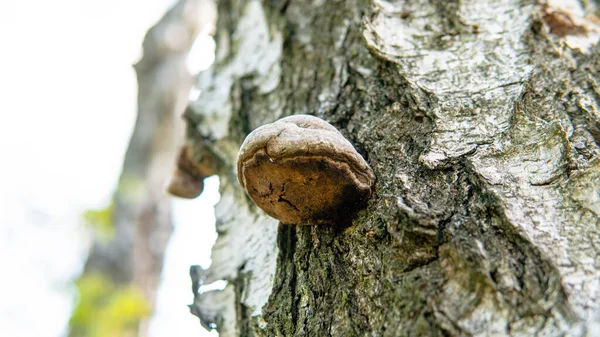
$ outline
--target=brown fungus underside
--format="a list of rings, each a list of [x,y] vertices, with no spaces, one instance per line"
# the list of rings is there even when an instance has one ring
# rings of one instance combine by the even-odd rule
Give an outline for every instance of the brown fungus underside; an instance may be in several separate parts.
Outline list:
[[[167,192],[174,196],[190,199],[196,198],[202,193],[204,186],[203,182],[204,178],[208,177],[216,173],[216,163],[212,155],[203,150],[199,150],[192,144],[184,144],[180,149],[177,160],[176,167],[167,186]]]
[[[304,225],[341,223],[351,220],[354,216],[365,204],[372,192],[375,177],[370,167],[349,142],[331,125],[317,117],[306,115],[296,115],[281,119],[273,123],[259,127],[247,136],[240,149],[237,165],[239,181],[253,201],[268,214],[286,224]]]

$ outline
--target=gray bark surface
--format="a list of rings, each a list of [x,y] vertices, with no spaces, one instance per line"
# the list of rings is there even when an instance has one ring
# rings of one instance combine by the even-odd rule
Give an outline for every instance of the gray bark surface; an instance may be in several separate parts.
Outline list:
[[[213,249],[213,265],[206,272],[193,268],[196,285],[225,279],[229,284],[221,291],[197,291],[192,310],[207,328],[216,328],[224,336],[600,336],[600,47],[597,43],[598,2],[574,1],[585,13],[577,22],[564,19],[568,15],[537,2],[516,0],[488,1],[237,1],[219,1],[216,63],[198,80],[202,95],[185,111],[192,140],[219,161],[222,199],[216,207],[218,239]],[[349,139],[374,169],[377,179],[375,195],[349,226],[286,226],[267,216],[249,200],[237,182],[235,159],[242,140],[254,128],[292,114],[312,114],[331,122]],[[566,44],[570,38],[588,39],[589,49],[572,49]]]

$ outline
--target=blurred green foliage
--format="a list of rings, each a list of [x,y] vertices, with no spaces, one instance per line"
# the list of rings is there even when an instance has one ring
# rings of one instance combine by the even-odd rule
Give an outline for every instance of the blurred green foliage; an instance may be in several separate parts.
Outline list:
[[[88,210],[83,213],[82,217],[93,229],[96,237],[101,240],[109,240],[113,237],[115,230],[113,222],[113,217],[115,209],[115,205],[113,201],[106,208],[102,209],[92,210]]]
[[[99,274],[83,276],[75,282],[79,295],[79,302],[72,315],[69,323],[71,332],[69,336],[78,337],[121,337],[136,336],[140,319],[149,317],[151,311],[148,303],[140,291],[130,286],[117,286],[108,278]]]

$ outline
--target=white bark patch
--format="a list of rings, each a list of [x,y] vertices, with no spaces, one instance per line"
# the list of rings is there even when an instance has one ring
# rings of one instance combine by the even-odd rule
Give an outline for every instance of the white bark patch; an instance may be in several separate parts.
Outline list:
[[[502,200],[507,218],[519,229],[523,235],[549,259],[562,275],[563,283],[575,312],[585,319],[592,319],[595,311],[600,313],[600,236],[598,232],[599,219],[597,211],[600,205],[600,165],[597,160],[583,171],[571,173],[571,180],[560,180],[567,169],[567,153],[570,149],[566,132],[558,123],[547,123],[517,115],[514,128],[505,138],[491,146],[481,146],[472,160],[474,167],[490,185],[489,187]],[[578,187],[569,186],[574,184]]]
[[[205,122],[198,124],[198,130],[203,136],[218,139],[224,138],[228,133],[228,127],[231,116],[231,107],[230,94],[231,88],[235,81],[243,76],[252,75],[262,93],[266,93],[275,89],[278,85],[281,71],[279,61],[281,57],[282,45],[282,38],[280,33],[276,32],[272,34],[268,26],[262,6],[259,1],[250,1],[246,6],[244,15],[240,18],[236,30],[232,36],[232,41],[228,41],[226,37],[220,36],[219,46],[221,51],[217,57],[217,63],[224,55],[234,55],[233,59],[225,64],[221,63],[222,68],[217,72],[212,68],[201,75],[197,87],[202,91],[199,99],[192,106],[195,112],[204,117]],[[227,50],[226,46],[236,48],[232,51]],[[235,155],[231,158],[235,159]]]
[[[241,188],[236,188],[237,182],[222,175],[221,199],[216,207],[217,228],[219,235],[212,252],[212,265],[208,272],[205,282],[210,283],[220,280],[227,280],[230,284],[223,290],[210,291],[199,295],[199,302],[201,310],[218,306],[210,316],[215,318],[224,317],[227,326],[221,327],[221,337],[236,336],[236,302],[232,292],[235,286],[234,281],[241,277],[244,281],[241,296],[241,303],[248,307],[252,316],[260,315],[262,307],[266,304],[272,289],[278,251],[276,240],[278,222],[255,208],[249,209],[248,200],[242,193]],[[210,69],[201,74],[197,87],[201,93],[197,101],[190,104],[193,111],[202,117],[202,122],[198,123],[197,129],[203,137],[213,140],[215,148],[228,167],[234,167],[239,145],[229,140],[229,126],[232,114],[231,89],[235,82],[242,77],[250,75],[258,87],[260,93],[267,93],[278,87],[281,71],[279,61],[281,57],[282,45],[281,33],[270,31],[262,6],[259,1],[248,1],[230,42],[226,34],[218,35],[219,51],[216,57],[219,70]],[[226,56],[232,56],[232,60],[225,60]]]
[[[253,316],[260,315],[262,307],[266,304],[272,289],[278,251],[276,242],[278,221],[265,215],[259,215],[251,214],[247,204],[242,201],[247,200],[238,196],[230,183],[221,192],[222,196],[216,207],[217,228],[219,235],[212,252],[212,264],[208,272],[206,282],[210,283],[222,279],[232,281],[243,274],[245,278],[245,282],[241,302],[250,308]],[[226,318],[229,323],[235,321],[235,316]],[[234,306],[234,300],[229,305]]]
[[[600,18],[592,12],[594,11],[589,9],[588,13],[583,9],[580,1],[576,0],[548,0],[547,5],[546,12],[556,12],[567,16],[574,25],[581,28],[583,32],[580,34],[569,34],[564,37],[564,41],[568,47],[575,49],[579,49],[581,52],[590,53],[590,49],[600,40]],[[593,4],[590,3],[586,5],[592,8]]]
[[[380,57],[402,65],[400,71],[416,92],[435,95],[440,103],[429,107],[419,107],[433,119],[435,126],[429,151],[421,157],[422,163],[431,168],[443,165],[450,159],[474,151],[478,144],[489,143],[508,128],[513,103],[522,91],[523,83],[531,73],[526,47],[521,41],[522,34],[530,27],[530,16],[535,12],[532,6],[521,7],[516,0],[497,1],[461,1],[456,13],[459,25],[454,32],[443,31],[444,21],[448,16],[429,4],[418,2],[413,3],[374,1],[377,7],[376,14],[371,22],[367,22],[364,34],[368,47]]]

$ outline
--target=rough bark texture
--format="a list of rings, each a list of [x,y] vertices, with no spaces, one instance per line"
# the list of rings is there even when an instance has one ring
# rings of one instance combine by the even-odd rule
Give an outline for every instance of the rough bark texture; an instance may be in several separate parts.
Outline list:
[[[222,336],[533,336],[579,336],[600,334],[600,88],[597,2],[571,1],[584,12],[578,16],[532,1],[512,0],[490,1],[250,1],[219,1],[216,64],[200,78],[201,97],[186,111],[191,137],[220,161],[221,200],[216,208],[219,237],[213,249],[213,265],[209,270],[193,274],[196,282],[210,283],[224,278],[229,284],[222,291],[198,292],[192,310],[206,327],[217,328]],[[321,116],[339,129],[366,158],[378,176],[374,196],[349,226],[285,226],[268,217],[247,198],[236,181],[235,160],[239,144],[252,129],[281,117],[300,113]],[[571,37],[590,43],[588,50],[571,49],[565,43]]]
[[[132,285],[141,291],[151,308],[154,303],[162,269],[164,250],[172,231],[171,198],[164,191],[165,181],[171,173],[173,160],[176,156],[178,145],[182,142],[181,135],[185,127],[180,117],[188,101],[188,94],[192,84],[192,77],[186,67],[186,57],[197,35],[206,23],[202,18],[206,9],[200,8],[208,2],[204,0],[180,0],[147,34],[143,43],[143,57],[135,66],[138,82],[138,112],[135,126],[125,158],[118,188],[113,198],[114,208],[112,219],[115,234],[108,240],[100,238],[95,240],[82,275],[102,274],[119,287]],[[145,336],[147,332],[147,320],[141,320],[137,336]]]

